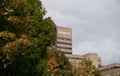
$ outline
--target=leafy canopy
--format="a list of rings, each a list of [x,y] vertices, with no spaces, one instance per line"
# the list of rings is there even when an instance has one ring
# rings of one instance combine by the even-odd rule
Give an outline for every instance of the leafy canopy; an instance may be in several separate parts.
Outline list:
[[[46,18],[44,18],[46,12],[42,5],[41,1],[37,0],[1,0],[0,3],[0,65],[0,74],[3,76],[40,76],[38,75],[46,76],[47,74],[47,66],[45,63],[47,62],[46,58],[48,58],[47,55],[48,46],[49,46],[53,45],[55,37],[55,25],[53,21],[52,21],[50,17]]]

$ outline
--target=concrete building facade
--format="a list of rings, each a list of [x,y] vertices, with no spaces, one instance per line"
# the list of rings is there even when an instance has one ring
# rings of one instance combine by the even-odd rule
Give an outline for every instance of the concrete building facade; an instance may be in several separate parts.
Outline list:
[[[98,67],[101,62],[100,57],[97,56],[97,54],[94,54],[90,53],[82,56],[80,55],[76,55],[72,54],[72,29],[70,28],[58,26],[56,28],[57,35],[56,38],[56,45],[55,46],[57,50],[59,50],[64,53],[67,58],[68,58],[70,62],[78,62],[84,58],[87,58],[88,60],[88,58],[92,61],[94,66],[97,68],[98,68]]]
[[[59,26],[58,25],[56,30],[57,32],[56,42],[56,46],[57,50],[59,50],[64,53],[67,58],[68,56],[68,60],[71,56],[72,54],[72,29],[70,28],[63,27]]]
[[[99,69],[101,72],[101,76],[120,76],[120,64],[109,64],[111,65],[107,65],[99,68]]]
[[[83,55],[84,58],[92,61],[92,63],[96,68],[100,68],[99,67],[101,64],[101,59],[102,58],[98,57],[98,55],[94,53],[90,53]]]
[[[71,62],[74,61],[78,61],[83,59],[83,56],[79,55],[75,55],[73,54],[68,56],[69,58],[70,63]]]

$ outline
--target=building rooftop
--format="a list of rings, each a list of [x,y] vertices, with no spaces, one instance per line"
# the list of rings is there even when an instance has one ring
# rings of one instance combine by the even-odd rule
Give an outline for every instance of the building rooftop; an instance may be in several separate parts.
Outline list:
[[[120,68],[120,63],[113,63],[115,64],[110,64],[99,68],[99,70],[106,70],[112,68]]]
[[[60,26],[57,26],[57,27],[69,29],[73,29],[72,28]]]

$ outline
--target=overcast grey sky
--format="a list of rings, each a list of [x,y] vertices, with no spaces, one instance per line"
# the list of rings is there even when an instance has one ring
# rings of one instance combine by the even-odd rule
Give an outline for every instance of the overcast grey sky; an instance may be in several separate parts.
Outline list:
[[[120,0],[42,0],[43,4],[45,7],[48,13],[47,12],[47,16],[51,16],[54,21],[56,24],[56,25],[68,27],[72,28],[73,38],[73,54],[82,55],[88,53],[96,53],[100,56],[102,60],[102,64],[105,65],[113,63],[120,63]]]

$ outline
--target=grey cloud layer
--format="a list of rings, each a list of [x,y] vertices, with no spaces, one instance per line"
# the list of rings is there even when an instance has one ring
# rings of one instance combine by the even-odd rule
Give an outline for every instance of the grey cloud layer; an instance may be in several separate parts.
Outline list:
[[[55,23],[60,26],[64,26],[71,27],[73,30],[73,53],[75,54],[79,54],[81,55],[89,52],[96,53],[102,58],[102,63],[105,64],[116,63],[120,63],[120,24],[120,0],[42,0],[43,4],[48,12],[47,16],[51,16]]]

